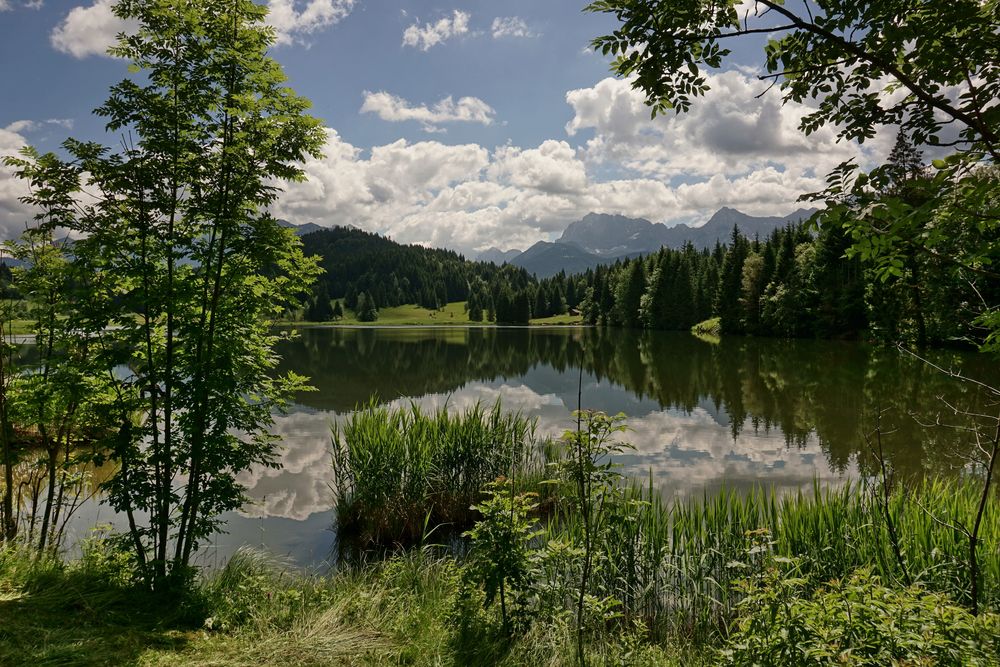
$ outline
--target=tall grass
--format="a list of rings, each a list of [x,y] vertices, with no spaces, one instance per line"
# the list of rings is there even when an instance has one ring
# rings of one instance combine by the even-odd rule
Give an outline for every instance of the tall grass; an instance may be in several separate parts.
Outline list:
[[[356,544],[390,546],[396,544],[406,545],[416,543],[429,528],[445,525],[460,529],[470,526],[475,517],[471,505],[478,501],[486,484],[502,475],[522,480],[527,474],[539,479],[544,468],[540,460],[535,435],[536,421],[515,413],[504,413],[498,400],[490,409],[477,404],[461,414],[451,414],[444,408],[426,413],[415,404],[399,409],[370,403],[354,412],[343,424],[333,426],[333,449],[334,487],[339,530],[342,541],[354,540]]]
[[[623,488],[623,502],[608,511],[615,512],[601,546],[602,551],[593,586],[593,593],[618,598],[625,616],[640,618],[654,631],[697,637],[724,631],[742,594],[736,584],[772,556],[799,559],[803,573],[816,583],[844,577],[862,567],[868,567],[883,581],[903,586],[903,574],[893,553],[887,529],[872,491],[856,483],[832,490],[815,485],[812,491],[778,496],[772,489],[758,488],[746,493],[725,489],[696,500],[667,501],[650,486],[632,483]],[[928,481],[891,497],[890,511],[898,529],[901,551],[910,575],[922,588],[947,594],[956,600],[969,605],[968,538],[952,526],[969,525],[976,512],[981,480]],[[982,569],[982,607],[993,610],[1000,609],[1000,514],[991,506],[984,519],[979,557]],[[545,540],[579,539],[582,529],[578,515],[566,509],[547,525]]]

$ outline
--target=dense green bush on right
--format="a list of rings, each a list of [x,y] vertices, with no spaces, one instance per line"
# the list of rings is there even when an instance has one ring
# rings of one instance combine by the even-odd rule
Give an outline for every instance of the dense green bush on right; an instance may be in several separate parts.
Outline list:
[[[720,653],[720,661],[726,665],[805,666],[846,665],[880,667],[892,665],[996,665],[1000,659],[1000,616],[991,613],[975,616],[944,594],[926,592],[919,587],[897,588],[886,587],[869,569],[862,568],[845,578],[828,581],[809,595],[809,580],[799,576],[795,559],[774,559],[769,566],[741,583],[746,596],[738,605],[738,614],[727,645]]]

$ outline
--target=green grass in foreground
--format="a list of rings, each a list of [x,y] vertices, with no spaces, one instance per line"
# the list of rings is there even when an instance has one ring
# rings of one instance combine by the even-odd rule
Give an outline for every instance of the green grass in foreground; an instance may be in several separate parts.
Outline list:
[[[454,612],[460,572],[453,559],[437,556],[425,549],[358,570],[324,578],[292,573],[259,553],[240,551],[221,572],[207,578],[183,596],[159,596],[128,585],[118,565],[96,552],[73,565],[34,559],[15,551],[0,552],[0,665],[213,665],[217,666],[306,665],[574,665],[571,627],[565,623],[546,624],[515,642],[495,631],[461,638],[455,631]],[[706,664],[681,651],[671,657],[656,647],[637,649],[615,640],[592,645],[593,664],[678,665]],[[635,657],[623,664],[622,655]]]
[[[619,599],[617,618],[588,631],[588,665],[639,666],[700,665],[862,665],[1000,665],[1000,618],[996,614],[996,517],[992,515],[984,539],[985,612],[976,618],[957,602],[963,590],[960,544],[923,513],[962,518],[972,497],[972,486],[931,484],[911,496],[900,494],[892,509],[906,538],[903,551],[916,584],[906,587],[894,574],[877,516],[862,494],[843,491],[776,499],[772,494],[742,497],[726,492],[700,501],[642,505],[640,515],[613,530],[614,553],[598,556],[596,589]],[[0,665],[419,665],[575,666],[572,606],[553,608],[526,600],[524,623],[508,636],[499,621],[497,605],[483,609],[483,591],[467,578],[462,561],[439,548],[425,547],[325,576],[295,573],[255,551],[240,551],[220,572],[206,574],[178,595],[156,595],[129,583],[129,560],[96,542],[74,564],[36,557],[14,548],[0,549]],[[539,599],[564,599],[578,578],[565,544],[575,528],[566,526],[540,555]],[[662,578],[663,608],[640,600],[650,586],[628,574],[633,566],[645,567],[642,577]],[[716,628],[696,635],[699,616]],[[748,526],[770,526],[769,530],[743,530]]]

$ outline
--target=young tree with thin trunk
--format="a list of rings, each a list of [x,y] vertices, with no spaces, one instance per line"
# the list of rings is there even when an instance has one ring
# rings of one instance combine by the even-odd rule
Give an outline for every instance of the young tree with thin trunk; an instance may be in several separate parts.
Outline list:
[[[107,484],[109,502],[128,518],[130,538],[143,576],[156,588],[186,574],[193,552],[219,525],[221,513],[239,508],[246,498],[235,476],[256,465],[275,465],[275,440],[269,433],[273,413],[305,380],[293,374],[276,376],[275,335],[268,323],[294,303],[319,272],[314,259],[303,256],[300,242],[268,213],[281,181],[302,179],[302,159],[319,153],[324,137],[318,121],[305,114],[309,104],[287,87],[280,66],[265,55],[275,38],[264,22],[266,9],[250,0],[121,0],[114,14],[139,26],[134,34],[121,36],[111,54],[130,61],[135,75],[113,86],[107,102],[96,111],[119,138],[119,149],[70,140],[64,146],[83,184],[75,214],[60,225],[80,235],[73,248],[78,287],[86,295],[72,315],[72,328],[85,338],[114,385],[113,418],[118,427],[112,454],[119,464],[118,474]]]

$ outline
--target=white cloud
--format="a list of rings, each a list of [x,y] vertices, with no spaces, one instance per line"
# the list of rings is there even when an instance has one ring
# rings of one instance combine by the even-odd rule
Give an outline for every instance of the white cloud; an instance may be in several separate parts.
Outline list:
[[[17,200],[29,193],[27,184],[14,176],[14,169],[0,163],[0,238],[8,239],[17,236],[34,214],[29,208]],[[29,121],[18,121],[0,129],[0,161],[3,157],[16,155],[20,149],[29,144],[22,133],[30,130],[34,124]]]
[[[61,130],[71,130],[74,122],[70,119],[48,119],[43,121],[23,120],[15,121],[0,129],[0,240],[15,238],[23,232],[25,225],[31,221],[36,211],[20,202],[19,198],[29,194],[28,184],[14,176],[15,170],[2,164],[2,159],[7,156],[17,156],[20,150],[31,143],[27,138],[28,134],[50,131],[54,128]]]
[[[658,221],[703,222],[721,206],[731,206],[751,214],[784,214],[795,208],[797,195],[821,188],[822,180],[799,170],[768,166],[737,175],[715,174],[708,178],[673,185],[663,178],[640,175],[600,181],[588,169],[587,152],[574,149],[567,141],[548,140],[531,149],[507,144],[490,150],[476,144],[449,145],[435,141],[409,142],[402,140],[366,152],[348,143],[334,130],[329,130],[325,158],[308,160],[304,166],[309,181],[289,185],[274,209],[278,216],[299,223],[350,224],[391,236],[401,242],[454,248],[470,253],[491,246],[523,248],[561,232],[567,224],[592,211],[616,213]]]
[[[482,100],[475,97],[462,97],[456,103],[450,95],[429,107],[425,105],[412,105],[407,100],[383,91],[377,92],[365,91],[363,104],[360,111],[364,113],[374,113],[383,120],[391,122],[398,122],[414,120],[423,124],[425,131],[442,131],[438,126],[445,123],[458,122],[477,123],[485,125],[493,124],[495,110]]]
[[[11,8],[9,2],[6,0],[0,0],[0,12],[5,11],[9,11]]]
[[[536,37],[538,35],[529,29],[529,27],[525,21],[519,17],[515,16],[511,17],[495,17],[491,26],[491,31],[493,39],[498,39],[507,37],[522,38]]]
[[[95,0],[91,6],[75,6],[51,32],[50,41],[54,48],[77,58],[83,58],[93,55],[107,55],[107,49],[114,44],[118,33],[134,30],[136,23],[119,19],[111,12],[116,0]],[[276,44],[290,44],[340,21],[351,12],[356,0],[268,0],[269,12],[266,21],[276,31]]]
[[[607,78],[591,87],[568,91],[565,98],[574,111],[574,116],[565,127],[571,137],[591,130],[594,136],[585,143],[586,158],[593,163],[619,164],[640,174],[668,179],[680,175],[708,178],[714,175],[738,176],[769,167],[783,169],[810,176],[822,176],[845,159],[856,158],[864,162],[880,157],[888,147],[883,137],[862,147],[854,143],[838,142],[835,127],[824,127],[807,137],[798,130],[799,120],[813,109],[801,104],[782,104],[777,91],[756,98],[767,86],[750,73],[738,71],[705,74],[711,91],[694,103],[689,113],[660,115],[653,121],[640,92],[633,89],[630,80]]]
[[[105,55],[108,48],[113,45],[118,34],[133,29],[134,25],[115,16],[112,11],[116,0],[96,0],[91,6],[75,6],[53,30],[50,36],[50,41],[54,48],[77,58],[82,58],[92,55]]]
[[[276,44],[290,44],[305,35],[311,34],[338,23],[351,13],[356,0],[309,0],[303,3],[297,0],[268,0],[269,12],[266,22],[276,29]],[[296,8],[304,3],[302,10]]]
[[[468,24],[471,14],[455,9],[452,16],[443,18],[434,23],[424,23],[422,27],[419,21],[411,25],[404,31],[402,45],[418,48],[423,51],[427,51],[432,47],[443,42],[452,37],[466,34],[469,30]]]
[[[587,186],[587,178],[583,163],[577,159],[574,149],[565,141],[547,140],[536,149],[523,150],[512,146],[499,147],[494,153],[490,174],[496,181],[508,183],[519,188],[535,189],[541,192],[551,194],[570,194],[583,191]]]

